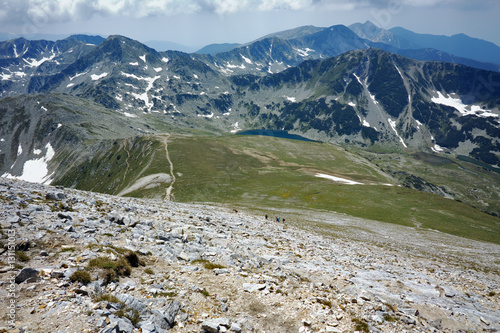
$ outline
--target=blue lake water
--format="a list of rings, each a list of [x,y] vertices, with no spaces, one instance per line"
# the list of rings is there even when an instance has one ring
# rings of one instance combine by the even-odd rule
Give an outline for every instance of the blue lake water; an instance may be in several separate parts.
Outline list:
[[[288,133],[287,131],[277,130],[255,129],[257,130],[250,130],[242,131],[235,134],[238,135],[248,135],[253,136],[257,135],[264,136],[275,137],[288,139],[304,141],[317,142],[319,141],[317,141],[306,138],[299,135],[293,134]]]

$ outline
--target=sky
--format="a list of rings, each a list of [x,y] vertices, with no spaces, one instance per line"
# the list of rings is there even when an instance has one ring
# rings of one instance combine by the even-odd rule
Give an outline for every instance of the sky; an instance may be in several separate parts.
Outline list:
[[[324,27],[340,24],[348,25],[369,20],[384,29],[400,26],[418,33],[428,33],[448,36],[460,33],[490,41],[500,46],[500,0],[285,0],[0,0],[0,32],[16,34],[59,34],[66,35],[78,33],[95,34],[103,36],[118,34],[144,42],[154,40],[174,42],[195,48],[214,43],[246,43],[271,33],[308,25]]]

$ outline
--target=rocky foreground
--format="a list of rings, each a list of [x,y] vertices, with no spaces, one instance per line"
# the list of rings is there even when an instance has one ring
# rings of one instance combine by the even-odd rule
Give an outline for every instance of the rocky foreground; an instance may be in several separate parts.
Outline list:
[[[494,332],[500,330],[499,247],[488,243],[474,266],[467,254],[443,255],[420,243],[425,250],[419,251],[385,241],[340,237],[317,228],[308,230],[225,208],[126,198],[0,179],[1,254],[0,259],[0,332],[198,332]],[[408,245],[413,239],[410,227],[407,236],[398,231],[399,237],[408,237]],[[356,227],[348,232],[356,233]]]

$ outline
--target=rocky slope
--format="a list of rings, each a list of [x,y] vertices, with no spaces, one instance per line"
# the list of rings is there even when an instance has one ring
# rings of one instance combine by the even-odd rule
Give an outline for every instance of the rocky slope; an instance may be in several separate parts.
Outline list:
[[[4,327],[0,331],[31,332],[204,332],[349,332],[358,331],[387,332],[441,332],[494,331],[500,329],[498,246],[443,235],[429,231],[381,224],[318,211],[284,213],[286,221],[278,223],[273,216],[268,219],[219,207],[123,198],[3,179],[0,183],[2,234],[0,316]],[[317,222],[309,225],[301,216]]]

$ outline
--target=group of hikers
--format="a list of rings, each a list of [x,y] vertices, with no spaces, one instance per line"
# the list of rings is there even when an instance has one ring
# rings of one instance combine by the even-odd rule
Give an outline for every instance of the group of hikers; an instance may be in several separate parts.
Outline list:
[[[278,215],[276,218],[276,222],[280,223],[279,222],[285,223],[285,218],[283,217],[284,218],[280,218]],[[265,214],[265,218],[267,221],[269,217],[268,214]],[[238,210],[237,209],[233,209],[234,212],[237,213],[238,213]]]
[[[282,221],[280,222],[285,223],[285,218],[280,218],[278,215],[276,218],[276,222],[279,222]],[[265,215],[265,219],[268,220],[269,217],[266,213]]]

